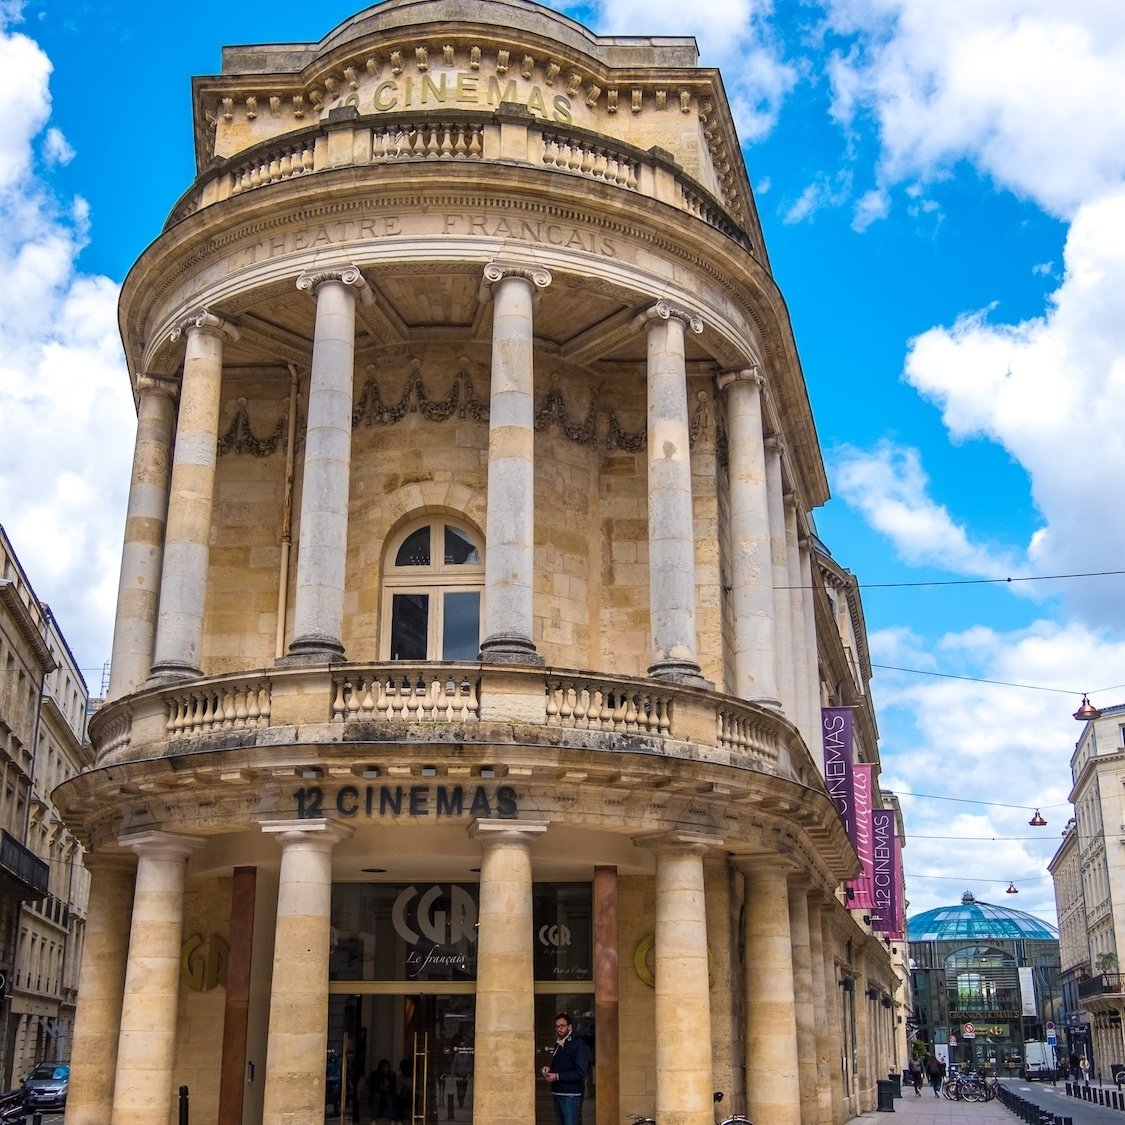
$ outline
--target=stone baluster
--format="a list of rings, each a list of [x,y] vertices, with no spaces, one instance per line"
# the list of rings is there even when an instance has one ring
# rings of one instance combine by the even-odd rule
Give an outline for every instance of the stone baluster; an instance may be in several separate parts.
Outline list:
[[[201,308],[182,321],[172,333],[172,340],[187,336],[174,448],[152,674],[155,684],[199,676],[200,668],[216,458],[224,341],[238,339],[237,328],[207,310]]]
[[[490,402],[486,533],[484,624],[481,659],[496,663],[542,664],[533,640],[534,462],[534,370],[533,302],[536,292],[551,284],[548,270],[492,262],[484,268],[484,281],[491,286],[494,304]]]

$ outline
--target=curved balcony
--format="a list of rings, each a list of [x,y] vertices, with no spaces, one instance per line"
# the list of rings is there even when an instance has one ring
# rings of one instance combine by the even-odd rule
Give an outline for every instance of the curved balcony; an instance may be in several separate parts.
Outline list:
[[[594,751],[621,751],[730,766],[823,789],[818,771],[794,726],[774,712],[712,691],[635,678],[568,670],[469,664],[387,662],[270,669],[205,678],[142,691],[104,706],[90,722],[97,766],[251,747],[350,742],[543,745]]]
[[[670,205],[717,230],[764,264],[760,236],[742,227],[724,204],[690,176],[665,152],[657,147],[647,151],[583,128],[538,121],[520,106],[503,106],[495,111],[441,110],[361,116],[351,108],[333,111],[326,122],[261,143],[227,160],[217,160],[175,205],[165,229],[210,205],[273,184],[334,169],[422,162],[523,164],[605,184]]]

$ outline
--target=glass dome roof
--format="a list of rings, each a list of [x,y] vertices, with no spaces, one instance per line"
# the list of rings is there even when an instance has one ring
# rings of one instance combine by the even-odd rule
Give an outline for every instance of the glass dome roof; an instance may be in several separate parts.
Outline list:
[[[960,904],[932,909],[907,919],[907,941],[954,941],[983,939],[1006,940],[1058,940],[1058,933],[1055,927],[1041,919],[1025,912],[977,901],[970,892],[965,892]]]

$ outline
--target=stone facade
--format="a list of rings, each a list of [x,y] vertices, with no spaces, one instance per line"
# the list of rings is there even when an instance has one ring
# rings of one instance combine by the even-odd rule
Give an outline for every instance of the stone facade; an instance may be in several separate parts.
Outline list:
[[[101,955],[87,960],[68,1120],[82,1125],[167,1123],[181,1084],[210,1121],[309,1125],[349,1104],[388,1117],[372,1074],[381,1058],[410,1079],[414,1120],[550,1121],[550,1089],[536,1077],[561,1007],[595,1048],[586,1119],[616,1125],[627,1112],[655,1112],[662,1125],[710,1125],[716,1088],[757,1121],[829,1124],[874,1105],[876,1079],[897,1064],[900,992],[893,951],[846,908],[842,887],[859,863],[822,781],[820,707],[857,709],[857,759],[878,764],[868,666],[838,629],[825,579],[838,569],[815,538],[810,512],[827,499],[827,483],[785,305],[771,275],[737,137],[717,72],[699,67],[691,39],[599,38],[557,12],[511,0],[388,2],[354,16],[318,43],[226,48],[221,75],[194,80],[198,177],[122,287],[121,323],[139,414],[109,699],[92,728],[99,769],[63,787],[67,815],[99,860],[92,885]],[[95,904],[119,900],[135,870],[130,929]],[[181,972],[169,973],[178,919]]]
[[[8,983],[0,992],[0,1062],[5,1090],[13,1088],[40,1061],[66,1061],[72,1046],[79,967],[84,943],[88,884],[81,845],[61,820],[52,795],[55,787],[90,766],[93,754],[85,736],[88,698],[87,687],[50,608],[37,599],[4,531],[0,528],[0,723],[0,767],[4,773],[0,803],[0,964]]]

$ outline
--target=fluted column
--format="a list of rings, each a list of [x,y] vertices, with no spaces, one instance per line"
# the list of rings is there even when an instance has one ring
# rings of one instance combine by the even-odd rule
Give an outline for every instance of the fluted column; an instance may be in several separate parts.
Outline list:
[[[815,1030],[816,1091],[817,1113],[813,1120],[818,1125],[832,1125],[831,1060],[832,1042],[831,1033],[833,1016],[829,1009],[824,964],[824,948],[820,893],[809,891],[807,901],[811,988]]]
[[[122,838],[119,842],[134,851],[138,857],[114,1087],[112,1125],[167,1125],[172,1110],[184,892],[187,856],[205,843],[203,839],[155,831]]]
[[[775,622],[775,660],[778,688],[783,711],[791,720],[796,717],[795,698],[793,646],[793,628],[788,587],[789,581],[786,547],[782,461],[783,442],[777,434],[765,440],[767,497],[770,532],[770,550]]]
[[[262,1125],[307,1125],[324,1120],[332,868],[332,848],[352,830],[325,820],[290,820],[262,824],[263,832],[276,836],[282,849],[277,903]]]
[[[791,877],[789,884],[789,916],[793,970],[801,1117],[802,1122],[811,1125],[819,1116],[817,1087],[818,1079],[816,1030],[809,913],[806,884],[802,879]]]
[[[71,1125],[109,1125],[112,1118],[115,1073],[125,980],[136,861],[134,857],[94,853],[84,856],[84,864],[90,875],[89,903],[79,981],[79,1001],[75,1021],[67,1112]]]
[[[492,263],[485,267],[484,281],[492,287],[493,311],[486,530],[484,633],[480,659],[504,663],[541,664],[533,639],[534,495],[534,354],[533,304],[536,291],[549,285],[552,277],[546,269]]]
[[[542,822],[481,820],[472,829],[482,847],[478,920],[474,1082],[473,1118],[499,1125],[525,1125],[535,1119],[535,1044],[531,843],[548,827]]]
[[[315,662],[343,657],[343,611],[348,523],[355,337],[355,302],[357,291],[369,304],[373,299],[361,271],[353,266],[298,276],[297,288],[313,292],[316,308],[302,482],[299,541],[292,640],[288,656]]]
[[[699,317],[660,300],[643,315],[647,337],[647,415],[649,559],[650,610],[653,661],[648,673],[657,679],[702,682],[698,651],[695,604],[695,568],[685,344],[685,332],[701,333],[704,325]]]
[[[137,379],[138,415],[118,591],[117,606],[107,699],[112,700],[134,691],[149,675],[153,660],[169,495],[176,385],[171,380],[142,376]]]
[[[812,548],[810,539],[807,535],[799,540],[799,559],[803,613],[802,620],[805,633],[806,682],[807,696],[807,726],[813,741],[808,744],[815,747],[821,720],[820,710],[821,704],[819,662],[819,656],[815,618],[815,592],[813,588],[812,559]]]
[[[735,693],[741,697],[775,708],[780,708],[774,654],[775,629],[762,405],[761,398],[765,380],[756,367],[719,376],[718,388],[726,393],[730,510],[729,523],[734,646]]]
[[[819,726],[809,727],[810,710],[809,706],[808,663],[806,649],[807,638],[804,617],[804,606],[799,550],[796,496],[791,490],[784,494],[784,512],[787,580],[793,668],[794,699],[792,719],[798,727],[807,746],[816,751],[818,744],[814,739],[814,732],[819,733]]]
[[[186,346],[171,477],[152,676],[157,683],[200,675],[201,656],[217,444],[224,340],[238,338],[237,328],[207,310],[199,309],[179,324],[172,334],[173,341],[185,334]]]
[[[656,851],[654,941],[655,1019],[656,1119],[663,1125],[713,1125],[710,1007],[705,884],[703,857],[718,841],[673,834],[663,834],[641,841]]]
[[[775,856],[762,859],[739,863],[746,882],[745,939],[747,972],[746,993],[748,1117],[773,1125],[801,1125],[794,973],[786,874]]]

